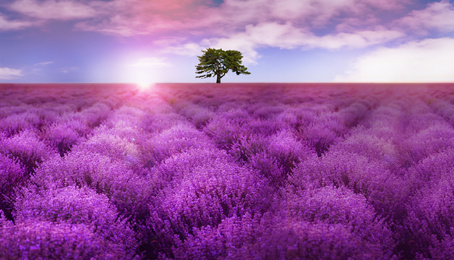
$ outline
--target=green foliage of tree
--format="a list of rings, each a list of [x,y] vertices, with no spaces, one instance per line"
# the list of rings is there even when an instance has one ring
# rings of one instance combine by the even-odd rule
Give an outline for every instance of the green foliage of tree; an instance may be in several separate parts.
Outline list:
[[[225,76],[230,70],[238,75],[243,74],[250,74],[247,69],[242,63],[243,56],[241,52],[234,50],[225,50],[219,49],[209,48],[202,51],[203,55],[198,57],[200,63],[196,67],[196,74],[198,74],[197,78],[203,78],[216,77],[216,83],[221,83],[221,78]]]

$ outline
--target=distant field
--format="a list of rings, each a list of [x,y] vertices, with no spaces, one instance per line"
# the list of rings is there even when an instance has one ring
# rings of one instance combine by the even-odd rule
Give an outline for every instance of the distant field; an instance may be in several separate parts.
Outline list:
[[[24,85],[0,84],[0,239],[0,259],[158,259],[448,259],[454,258],[454,84],[156,84],[143,91],[133,85],[85,84]]]

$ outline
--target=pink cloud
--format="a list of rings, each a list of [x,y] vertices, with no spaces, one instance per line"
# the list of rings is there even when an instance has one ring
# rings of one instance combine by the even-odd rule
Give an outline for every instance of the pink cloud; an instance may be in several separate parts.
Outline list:
[[[14,2],[8,7],[12,10],[27,16],[44,20],[54,19],[59,20],[70,20],[87,18],[94,17],[97,13],[92,7],[87,4],[80,3],[76,1],[65,0],[61,1],[53,0],[40,1],[32,0],[18,0]]]
[[[219,47],[237,49],[245,52],[245,62],[254,63],[259,57],[257,49],[263,47],[273,47],[289,49],[298,48],[318,48],[335,49],[347,47],[361,48],[390,41],[405,36],[399,29],[393,30],[377,25],[381,22],[378,10],[386,11],[395,10],[402,11],[403,7],[409,4],[409,0],[400,1],[396,0],[342,0],[226,0],[219,6],[214,6],[211,0],[170,0],[166,1],[148,0],[79,1],[73,0],[16,0],[9,7],[22,14],[39,19],[80,20],[76,25],[78,30],[94,31],[127,37],[142,35],[154,36],[158,46],[161,38],[179,39],[162,49],[164,53],[195,55],[206,47]],[[322,36],[318,33],[321,28],[326,32]],[[200,40],[187,40],[195,37]]]
[[[338,29],[369,26],[372,21],[377,21],[374,16],[377,9],[382,10],[400,9],[409,1],[385,0],[381,1],[369,0],[250,0],[226,0],[219,6],[214,6],[211,0],[169,0],[165,1],[149,0],[78,1],[73,0],[16,0],[8,6],[12,10],[27,16],[44,20],[85,20],[78,23],[76,27],[81,30],[94,31],[123,36],[176,34],[226,36],[244,31],[248,25],[256,25],[266,23],[282,23],[291,22],[297,27],[303,29],[317,29],[332,25],[333,23],[344,24],[344,26],[338,26]]]
[[[434,30],[442,32],[454,32],[454,6],[448,1],[442,1],[440,2],[432,3],[428,5],[426,9],[421,10],[413,11],[407,16],[397,21],[396,24],[400,25],[407,26],[414,30]]]
[[[378,1],[348,0],[340,1],[334,0],[226,0],[218,7],[213,6],[210,0],[172,0],[164,1],[126,0],[115,0],[110,2],[94,2],[89,5],[97,10],[106,10],[106,13],[97,19],[92,19],[78,24],[78,29],[95,31],[126,36],[179,32],[194,34],[229,35],[244,31],[247,25],[253,25],[276,22],[281,23],[291,22],[300,28],[321,28],[327,26],[331,23],[354,18],[359,22],[367,20],[369,21],[377,9],[389,10],[402,8],[402,1],[390,0]]]
[[[11,20],[8,20],[4,17],[0,15],[0,31],[17,30],[19,30],[34,26],[37,24],[29,21]]]
[[[373,0],[367,0],[364,2],[367,2],[370,6],[375,7],[382,10],[401,10],[412,3],[412,0],[379,0],[381,1]]]
[[[195,56],[205,47],[218,47],[234,49],[238,49],[245,52],[245,62],[254,63],[259,57],[256,49],[262,47],[295,48],[321,48],[336,49],[346,47],[364,47],[389,41],[402,37],[404,33],[375,26],[380,21],[375,11],[379,9],[388,10],[400,10],[407,1],[385,0],[378,3],[374,1],[347,0],[343,1],[333,0],[225,0],[220,6],[214,7],[209,0],[170,0],[165,2],[159,1],[127,0],[115,0],[111,2],[98,2],[96,6],[100,9],[108,10],[111,15],[78,23],[77,28],[81,30],[97,31],[105,33],[124,36],[145,35],[154,35],[158,38],[162,36],[180,39],[163,47],[163,53],[170,53]],[[315,30],[332,25],[332,32],[321,36],[316,36]],[[194,36],[201,38],[199,42],[187,41],[187,39]],[[165,42],[157,40],[157,44]]]
[[[90,5],[94,7],[98,10],[106,10],[106,12],[97,19],[88,20],[77,24],[77,28],[81,30],[95,31],[122,36],[128,36],[163,33],[164,34],[170,34],[173,32],[182,31],[201,27],[201,22],[206,16],[204,9],[208,8],[210,0],[179,0],[157,1],[131,0],[115,0],[110,2],[97,2]]]
[[[369,15],[378,9],[384,10],[401,9],[408,1],[385,0],[381,1],[369,0],[345,0],[341,1],[337,0],[254,0],[250,1],[232,0],[226,0],[215,15],[220,15],[227,19],[227,21],[236,23],[267,22],[273,21],[284,22],[286,21],[297,22],[301,25],[323,27],[334,18],[347,19],[353,17],[362,17],[365,15]]]

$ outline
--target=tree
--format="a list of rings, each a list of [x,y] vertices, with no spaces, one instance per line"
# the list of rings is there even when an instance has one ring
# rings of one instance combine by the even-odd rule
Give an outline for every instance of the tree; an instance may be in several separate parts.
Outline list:
[[[238,75],[243,74],[250,74],[247,69],[242,63],[243,56],[240,51],[232,50],[225,50],[219,49],[209,48],[202,51],[203,55],[198,57],[200,63],[196,67],[196,74],[201,74],[195,78],[207,78],[216,76],[216,83],[221,83],[221,78],[225,76],[230,70]]]

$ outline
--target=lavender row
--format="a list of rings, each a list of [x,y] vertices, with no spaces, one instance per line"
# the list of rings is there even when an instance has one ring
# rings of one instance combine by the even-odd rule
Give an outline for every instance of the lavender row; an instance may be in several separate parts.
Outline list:
[[[189,86],[161,85],[146,93],[123,87],[101,88],[81,88],[4,89],[0,104],[0,171],[1,183],[0,258],[125,259],[286,259],[305,258],[400,259],[427,258],[450,259],[454,253],[452,247],[452,163],[454,129],[449,112],[454,95],[448,87],[402,86],[387,87],[271,85],[267,86],[233,85],[222,88],[201,85]]]

